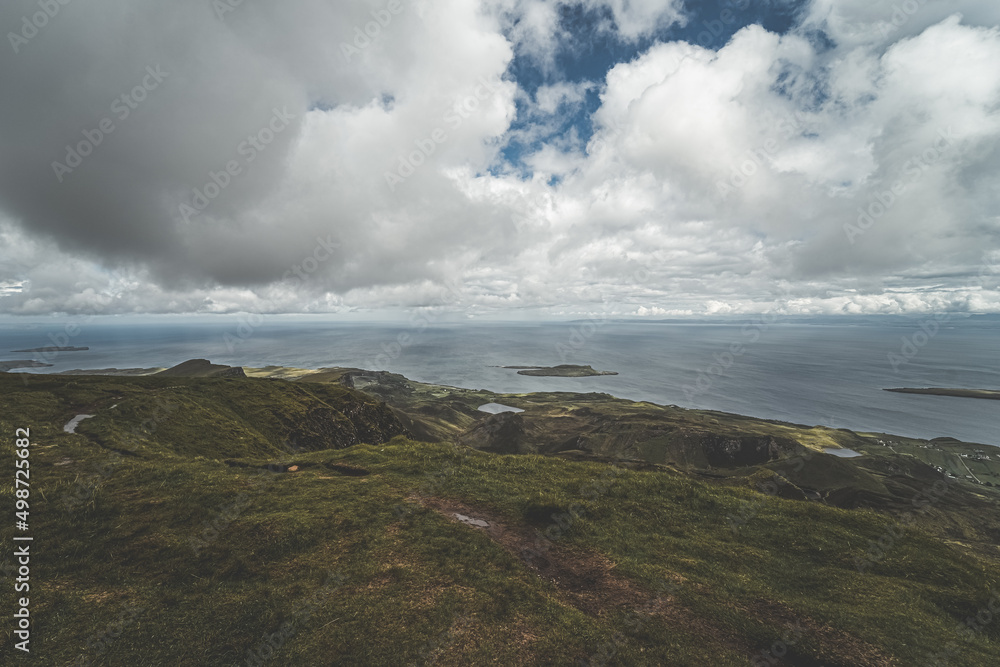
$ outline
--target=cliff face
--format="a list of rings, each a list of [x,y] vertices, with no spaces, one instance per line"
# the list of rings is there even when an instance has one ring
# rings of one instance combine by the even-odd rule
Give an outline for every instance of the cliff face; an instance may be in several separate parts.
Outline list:
[[[258,380],[249,379],[236,383],[225,383],[228,407],[241,421],[251,426],[272,442],[279,443],[287,450],[310,451],[325,449],[339,449],[362,443],[381,444],[399,435],[408,435],[407,431],[396,415],[385,403],[360,392],[332,385],[315,385],[305,391],[293,384],[282,381]]]
[[[491,415],[479,422],[460,437],[460,442],[465,445],[482,450],[505,454],[515,454],[533,452],[534,448],[529,445],[523,415],[508,412]]]
[[[795,442],[788,439],[771,436],[749,435],[730,436],[713,434],[701,435],[701,446],[709,464],[714,467],[739,467],[759,465],[792,455],[802,448]]]
[[[289,429],[285,444],[288,449],[311,451],[323,449],[339,449],[362,443],[380,444],[407,432],[395,415],[384,403],[358,402],[350,401],[339,405],[337,409],[321,405],[308,407],[300,418],[291,423],[285,422]]]
[[[655,429],[639,429],[626,433],[614,433],[615,423],[608,418],[591,417],[586,424],[568,424],[568,420],[549,420],[513,413],[502,413],[483,418],[459,437],[463,445],[498,453],[554,453],[567,450],[587,452],[598,456],[636,458],[643,453],[641,442],[662,437],[663,459],[684,464],[717,468],[737,468],[761,465],[795,455],[802,451],[801,445],[792,439],[764,435],[677,431],[659,431]]]
[[[352,428],[353,439],[348,435],[346,446],[361,443],[380,443],[385,442],[399,435],[407,435],[408,433],[394,412],[383,402],[373,402],[368,397],[356,392],[351,392],[351,400],[345,402],[338,408],[339,412],[347,418]]]

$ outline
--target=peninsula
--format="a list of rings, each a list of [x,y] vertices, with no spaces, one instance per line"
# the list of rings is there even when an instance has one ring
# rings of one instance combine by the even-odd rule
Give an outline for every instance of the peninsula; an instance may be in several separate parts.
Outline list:
[[[883,390],[888,392],[915,394],[956,397],[1000,400],[1000,391],[996,390],[966,389],[940,388],[889,388]]]
[[[613,375],[618,375],[618,373],[613,371],[598,371],[587,365],[571,365],[565,364],[552,367],[516,366],[504,366],[505,369],[518,370],[518,375],[545,377],[583,377]]]

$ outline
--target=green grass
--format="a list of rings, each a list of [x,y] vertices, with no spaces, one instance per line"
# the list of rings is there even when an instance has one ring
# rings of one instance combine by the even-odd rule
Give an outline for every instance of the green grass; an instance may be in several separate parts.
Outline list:
[[[338,424],[353,410],[370,416],[351,432],[389,427],[377,403],[342,388],[277,381],[163,378],[39,380],[26,387],[14,378],[1,377],[3,456],[11,461],[14,428],[32,428],[32,567],[33,657],[41,664],[72,664],[81,654],[95,665],[238,665],[271,634],[287,630],[269,665],[574,664],[601,655],[620,665],[748,665],[798,622],[807,629],[791,648],[795,665],[916,664],[956,640],[964,650],[951,664],[994,666],[1000,643],[1000,620],[989,624],[966,645],[955,626],[984,607],[1000,584],[997,558],[948,542],[931,519],[910,529],[868,573],[858,573],[854,560],[891,525],[893,515],[776,498],[724,481],[710,483],[670,469],[641,471],[535,455],[503,456],[402,437],[340,447]],[[640,592],[633,602],[590,615],[571,603],[562,584],[540,577],[518,556],[481,531],[462,525],[416,501],[429,496],[478,509],[509,527],[546,533],[554,553],[609,565],[614,575]],[[329,437],[335,447],[289,452],[282,445],[316,409],[329,416],[310,428],[314,438]],[[99,413],[74,435],[62,433],[62,423],[88,405]],[[19,665],[7,623],[0,662]],[[271,474],[260,467],[275,462],[300,466],[296,473]],[[0,485],[0,504],[13,507],[11,473]],[[662,613],[641,612],[671,584]],[[736,534],[725,518],[753,508]],[[11,561],[9,539],[0,544],[0,566]],[[11,587],[5,583],[0,604],[13,607]],[[865,646],[896,662],[877,663]],[[343,465],[368,475],[342,475]]]

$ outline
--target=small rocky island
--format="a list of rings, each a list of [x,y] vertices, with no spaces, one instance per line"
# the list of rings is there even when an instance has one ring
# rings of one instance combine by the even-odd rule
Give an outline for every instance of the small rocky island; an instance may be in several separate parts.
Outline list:
[[[514,366],[505,366],[502,368],[511,369],[517,369],[519,375],[546,377],[581,377],[614,375],[618,375],[618,372],[608,371],[598,371],[587,365],[567,365],[565,364],[552,367]]]
[[[930,395],[956,397],[1000,400],[1000,391],[994,390],[964,389],[934,388],[890,388],[884,390],[889,392]]]

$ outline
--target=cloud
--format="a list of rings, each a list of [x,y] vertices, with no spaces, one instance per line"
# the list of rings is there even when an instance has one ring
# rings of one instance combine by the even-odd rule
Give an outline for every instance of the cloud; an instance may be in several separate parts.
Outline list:
[[[582,103],[588,90],[594,87],[594,83],[588,82],[571,83],[567,82],[561,82],[556,84],[541,86],[535,93],[537,107],[540,112],[547,114],[554,114],[565,106],[577,106]]]
[[[785,35],[749,24],[716,51],[664,37],[688,19],[676,2],[585,1],[572,5],[605,20],[593,26],[639,48],[596,81],[562,78],[555,47],[566,37],[558,3],[535,1],[409,3],[335,3],[301,0],[268,7],[244,4],[219,17],[210,3],[170,6],[139,0],[123,11],[108,0],[94,0],[89,9],[70,4],[0,63],[0,79],[11,94],[1,107],[0,158],[0,311],[13,314],[112,312],[334,312],[427,306],[451,283],[469,314],[613,312],[628,316],[734,314],[774,309],[803,314],[965,312],[1000,312],[996,272],[982,250],[1000,242],[996,178],[1000,164],[1000,17],[994,3],[927,1],[902,18],[872,3],[814,1]],[[552,80],[528,91],[511,68],[516,53],[547,63]],[[3,25],[21,26],[26,5],[12,2],[0,10]],[[600,105],[584,125],[564,120],[587,111],[596,91]],[[516,139],[523,147],[516,169],[502,151]]]
[[[619,34],[626,39],[634,39],[640,36],[651,34],[673,23],[683,23],[685,19],[683,11],[683,3],[675,0],[589,0],[583,4],[589,8],[598,11],[609,11]]]
[[[75,11],[70,5],[15,58],[3,58],[0,75],[10,88],[23,91],[4,105],[2,123],[19,129],[0,138],[0,199],[9,218],[33,235],[51,238],[65,253],[95,256],[109,263],[136,261],[148,266],[154,279],[174,288],[265,284],[277,280],[309,251],[317,238],[332,234],[351,248],[351,261],[326,266],[314,282],[318,288],[343,289],[375,279],[405,281],[417,275],[430,275],[428,252],[444,259],[440,239],[477,236],[470,210],[436,229],[416,226],[455,211],[449,201],[406,202],[405,191],[443,192],[452,189],[444,169],[451,165],[488,164],[511,117],[513,86],[499,82],[510,58],[510,48],[486,16],[469,3],[454,2],[406,8],[350,63],[336,43],[355,45],[354,27],[367,28],[382,5],[357,8],[310,1],[261,10],[242,8],[220,20],[207,3],[166,8],[140,1],[126,14],[114,11]],[[398,195],[387,189],[383,175],[439,127],[448,131],[448,139]],[[127,100],[127,116],[116,111],[116,100],[142,82],[148,66],[162,69],[166,77],[138,103]],[[471,114],[462,108],[482,82],[491,81],[495,91]],[[52,165],[78,149],[89,154],[70,173],[57,173]],[[19,9],[11,5],[1,11],[4,24],[17,23]],[[115,128],[97,139],[104,120]],[[275,110],[287,119],[274,125]],[[445,121],[455,111],[458,124]]]

